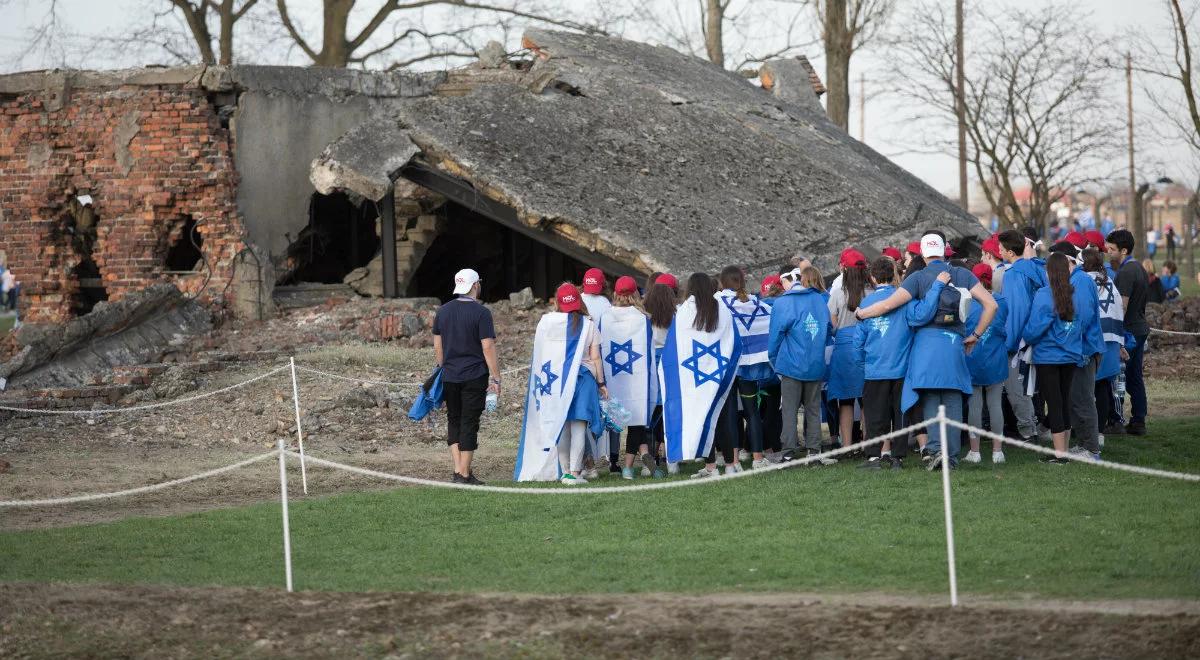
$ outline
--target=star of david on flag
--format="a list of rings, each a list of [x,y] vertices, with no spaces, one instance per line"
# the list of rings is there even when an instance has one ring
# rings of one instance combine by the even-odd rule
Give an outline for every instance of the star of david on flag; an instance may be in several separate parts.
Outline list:
[[[736,297],[729,296],[721,299],[730,311],[735,321],[739,322],[747,331],[750,330],[755,320],[760,317],[769,317],[771,312],[756,298],[750,299],[753,306],[749,312],[738,309],[739,306],[735,304]]]
[[[541,366],[541,371],[546,377],[545,381],[538,375],[534,375],[534,387],[535,405],[540,411],[541,397],[550,395],[552,391],[551,387],[554,381],[558,379],[558,375],[554,374],[551,369],[551,362],[547,361]]]
[[[730,362],[729,358],[722,355],[720,351],[720,341],[707,345],[693,338],[692,343],[692,355],[681,361],[681,365],[693,374],[695,387],[708,382],[720,383],[725,370]],[[714,371],[705,371],[701,369],[699,361],[707,355],[715,359],[717,363]]]
[[[638,359],[645,357],[640,353],[636,352],[633,347],[633,340],[629,340],[622,343],[618,343],[614,341],[610,341],[610,352],[604,359],[611,367],[612,375],[614,377],[623,372],[633,375],[634,371],[633,366]],[[618,354],[623,354],[627,357],[622,361],[617,361]]]

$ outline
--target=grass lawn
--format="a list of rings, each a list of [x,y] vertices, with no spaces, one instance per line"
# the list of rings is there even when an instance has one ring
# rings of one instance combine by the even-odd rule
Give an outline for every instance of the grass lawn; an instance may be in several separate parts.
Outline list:
[[[5,315],[0,315],[0,333],[9,332],[15,324],[16,318],[15,316]]]
[[[292,534],[296,588],[328,590],[420,590],[534,592],[882,591],[906,593],[945,593],[947,583],[940,478],[921,469],[869,474],[842,463],[834,468],[789,470],[729,483],[619,496],[505,496],[419,488],[292,501]],[[1138,476],[1082,465],[1046,466],[1013,449],[1006,467],[968,466],[952,475],[960,589],[966,594],[1036,595],[1072,598],[1200,597],[1200,484]],[[107,524],[0,534],[0,581],[134,582],[197,585],[283,586],[279,505],[265,504],[169,518],[131,519]],[[1153,421],[1148,437],[1113,438],[1104,451],[1109,460],[1200,473],[1200,418]],[[309,480],[320,493],[321,471],[314,470]]]

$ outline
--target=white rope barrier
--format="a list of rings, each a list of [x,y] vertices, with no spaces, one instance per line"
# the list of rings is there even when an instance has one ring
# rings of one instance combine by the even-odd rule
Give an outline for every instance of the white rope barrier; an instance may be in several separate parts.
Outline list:
[[[127,413],[162,408],[174,405],[178,405],[219,395],[245,386],[282,372],[288,366],[282,366],[241,382],[213,391],[172,400],[130,407],[88,410],[72,409],[42,409],[11,407],[0,405],[0,410],[23,413],[58,415],[68,415],[95,416],[120,413]]]
[[[947,418],[944,404],[940,408],[936,419],[940,428],[941,477],[943,490],[945,529],[947,548],[948,571],[951,603],[951,607],[958,606],[958,600],[952,514],[950,479],[950,458],[948,454],[948,444]]]
[[[1131,465],[1096,459],[1084,456],[1079,456],[1068,452],[1065,457],[1071,460],[1083,463],[1136,474],[1196,482],[1200,482],[1200,474],[1185,473]],[[1055,450],[1015,439],[974,427],[956,420],[947,418],[947,424],[976,435],[996,440],[1036,452],[1049,455],[1059,455]]]
[[[291,378],[293,389],[297,439],[299,451],[303,492],[306,496],[308,493],[305,457],[301,419],[301,415],[298,382],[296,375],[295,359],[292,356],[289,360],[291,371]],[[282,451],[282,444],[279,449]]]
[[[293,589],[293,579],[290,534],[285,453],[283,440],[279,438],[276,452],[271,453],[278,453],[278,459],[280,482],[282,523],[283,531],[283,548],[285,564],[285,583],[287,592],[291,593]]]
[[[413,382],[401,382],[385,381],[352,377],[332,373],[301,365],[296,365],[296,370],[310,373],[338,380],[365,384],[392,387],[414,387],[423,385],[425,381]],[[529,366],[521,366],[501,372],[501,375],[509,375],[521,372],[527,370]]]
[[[1192,332],[1178,331],[1155,328],[1151,328],[1151,332],[1154,333],[1171,335],[1190,336],[1196,336],[1200,337],[1200,332]]]
[[[22,500],[0,501],[0,508],[11,507],[25,507],[69,504],[142,494],[165,489],[195,481],[213,477],[242,468],[275,456],[279,452],[274,450],[230,465],[169,481],[126,490],[104,493],[89,494],[37,500]]]

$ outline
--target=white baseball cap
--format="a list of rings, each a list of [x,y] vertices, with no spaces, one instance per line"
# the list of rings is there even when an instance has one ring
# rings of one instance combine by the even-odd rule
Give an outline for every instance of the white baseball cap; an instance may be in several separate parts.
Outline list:
[[[927,259],[931,257],[944,258],[946,252],[944,240],[938,234],[926,234],[921,238],[920,243],[921,253],[922,257]]]
[[[470,292],[473,285],[480,281],[480,276],[474,269],[462,269],[456,273],[454,280],[455,284],[453,293],[457,295],[464,295]]]

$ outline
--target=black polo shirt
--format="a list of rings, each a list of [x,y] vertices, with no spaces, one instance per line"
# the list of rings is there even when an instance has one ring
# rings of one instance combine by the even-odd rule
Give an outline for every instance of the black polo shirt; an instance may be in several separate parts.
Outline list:
[[[1128,258],[1120,267],[1117,272],[1114,283],[1120,295],[1129,299],[1128,305],[1124,308],[1124,329],[1137,337],[1143,337],[1149,334],[1150,330],[1145,314],[1149,285],[1148,277],[1142,265],[1134,259]]]
[[[482,339],[495,339],[494,323],[490,311],[483,305],[468,296],[459,296],[440,307],[436,316],[432,333],[441,337],[443,359],[442,381],[460,383],[475,379],[488,373],[481,345]]]

